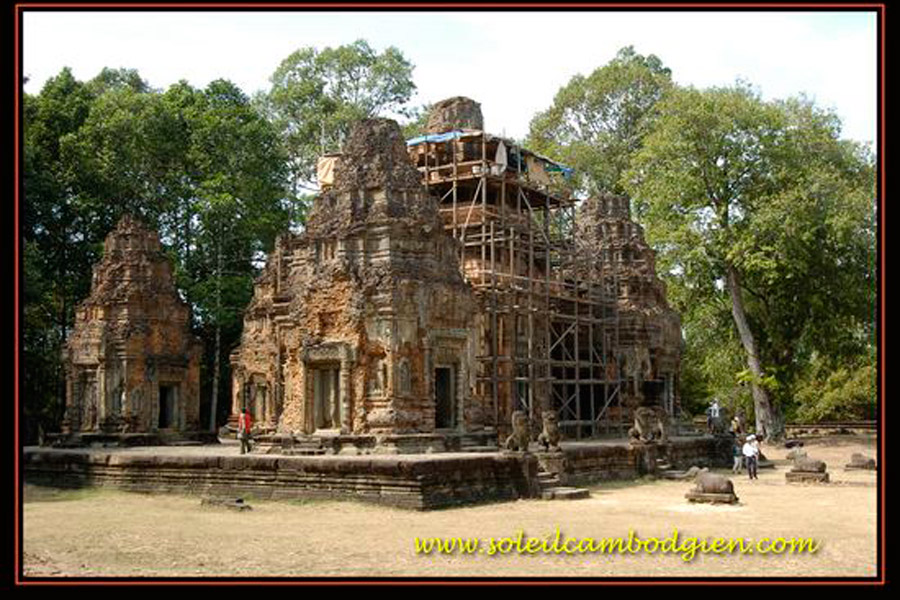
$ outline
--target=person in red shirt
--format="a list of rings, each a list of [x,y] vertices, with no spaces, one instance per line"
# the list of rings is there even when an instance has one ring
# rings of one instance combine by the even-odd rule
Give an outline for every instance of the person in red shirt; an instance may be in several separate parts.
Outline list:
[[[250,434],[252,427],[252,421],[248,409],[244,408],[243,413],[239,416],[237,437],[240,441],[241,447],[240,453],[243,454],[250,451]]]

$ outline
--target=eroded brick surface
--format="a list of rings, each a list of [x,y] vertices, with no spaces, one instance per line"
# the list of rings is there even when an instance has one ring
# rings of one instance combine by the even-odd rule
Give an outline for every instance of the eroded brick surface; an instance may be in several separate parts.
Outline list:
[[[445,234],[435,201],[423,190],[417,170],[410,164],[400,129],[392,120],[375,119],[362,122],[352,130],[335,171],[334,185],[315,199],[304,233],[281,235],[255,288],[255,294],[247,310],[241,344],[233,354],[233,413],[249,406],[261,428],[303,434],[322,432],[395,434],[431,432],[438,428],[472,431],[481,428],[483,408],[474,391],[475,328],[480,316],[472,290],[461,276],[453,239]],[[434,398],[448,389],[447,410],[441,413]]]
[[[202,348],[200,341],[190,333],[190,309],[176,292],[171,264],[164,253],[157,234],[134,218],[126,216],[106,238],[103,258],[94,268],[91,294],[77,307],[74,327],[63,354],[67,380],[66,411],[62,432],[72,434],[95,432],[116,433],[183,432],[199,430],[199,364]]]

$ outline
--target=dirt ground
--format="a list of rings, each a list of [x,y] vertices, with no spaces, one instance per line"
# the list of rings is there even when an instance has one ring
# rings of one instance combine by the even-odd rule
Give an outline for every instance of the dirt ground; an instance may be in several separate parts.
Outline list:
[[[26,576],[208,577],[212,576],[329,578],[334,577],[506,577],[724,577],[876,577],[877,511],[876,473],[842,469],[854,451],[876,456],[874,436],[832,436],[805,440],[809,455],[826,461],[833,483],[826,485],[787,485],[785,448],[763,447],[763,452],[777,463],[776,469],[761,469],[759,480],[750,482],[745,474],[733,478],[740,505],[692,505],[683,496],[692,484],[679,481],[616,482],[594,486],[590,499],[566,501],[526,500],[428,512],[418,512],[347,502],[325,501],[274,502],[249,500],[253,510],[238,512],[222,507],[202,506],[197,496],[135,494],[106,490],[62,491],[26,485],[24,509],[24,572]],[[628,537],[630,529],[640,538],[668,538],[677,528],[680,541],[689,538],[813,538],[822,545],[815,554],[705,554],[686,562],[681,554],[518,553],[488,555],[485,540],[480,554],[416,554],[414,538],[513,538],[553,540],[557,527],[565,538]]]

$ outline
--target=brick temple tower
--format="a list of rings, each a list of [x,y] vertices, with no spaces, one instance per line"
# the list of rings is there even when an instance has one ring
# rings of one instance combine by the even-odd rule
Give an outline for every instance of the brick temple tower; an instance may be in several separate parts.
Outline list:
[[[130,434],[176,435],[199,431],[199,393],[201,342],[190,332],[190,309],[175,288],[171,263],[164,253],[158,235],[136,219],[126,215],[106,238],[103,257],[94,267],[91,294],[77,307],[74,327],[63,354],[66,373],[66,413],[62,433],[76,437]]]

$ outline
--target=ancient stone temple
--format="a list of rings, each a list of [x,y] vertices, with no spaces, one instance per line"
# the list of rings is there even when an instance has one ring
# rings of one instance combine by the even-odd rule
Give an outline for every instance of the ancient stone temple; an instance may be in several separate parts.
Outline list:
[[[436,102],[431,106],[425,128],[425,133],[440,133],[453,130],[481,130],[484,126],[480,104],[466,97],[458,96]]]
[[[437,205],[420,183],[419,174],[409,161],[399,126],[391,120],[373,119],[362,122],[353,129],[333,169],[333,182],[314,201],[304,233],[280,235],[255,288],[254,296],[245,313],[244,330],[239,348],[233,352],[233,417],[246,406],[264,431],[271,431],[281,439],[310,441],[311,436],[339,451],[372,446],[401,448],[400,439],[427,439],[430,449],[446,449],[435,434],[481,430],[484,418],[481,398],[475,394],[475,338],[480,314],[472,291],[460,274],[455,241],[444,232]]]
[[[190,331],[190,308],[176,291],[171,264],[164,252],[157,234],[135,219],[126,215],[106,238],[102,260],[94,266],[91,293],[76,309],[75,323],[64,352],[66,375],[66,412],[62,433],[73,438],[109,435],[140,434],[183,434],[199,430],[199,391],[201,343]]]
[[[667,304],[665,285],[657,276],[655,265],[655,253],[645,241],[643,228],[631,219],[629,198],[610,195],[586,199],[578,209],[576,224],[581,251],[588,257],[593,277],[604,282],[605,287],[614,291],[617,302],[617,359],[624,376],[623,397],[631,408],[642,405],[663,407],[670,416],[676,414],[678,407],[678,380],[682,347],[680,316]]]

